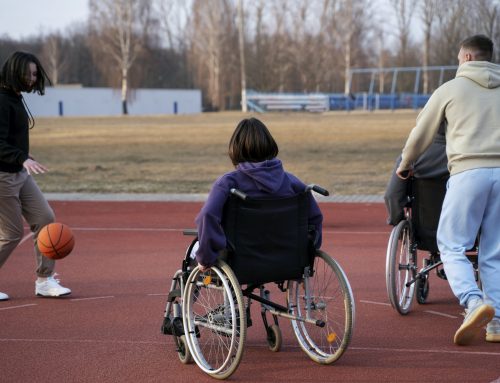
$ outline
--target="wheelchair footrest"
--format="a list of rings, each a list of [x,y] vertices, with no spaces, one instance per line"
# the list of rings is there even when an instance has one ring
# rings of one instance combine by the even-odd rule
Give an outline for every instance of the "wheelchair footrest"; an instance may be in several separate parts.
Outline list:
[[[173,335],[178,337],[182,335],[184,335],[184,330],[182,320],[182,318],[178,317],[176,317],[172,319],[168,317],[165,317],[161,328],[161,332],[165,335]]]

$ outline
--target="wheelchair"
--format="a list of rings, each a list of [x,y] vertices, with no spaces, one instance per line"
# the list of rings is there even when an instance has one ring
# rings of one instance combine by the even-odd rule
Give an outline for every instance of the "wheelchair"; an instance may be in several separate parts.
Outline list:
[[[216,379],[226,379],[235,372],[242,358],[248,329],[252,324],[250,307],[254,301],[259,303],[268,347],[272,352],[278,352],[283,344],[278,318],[290,319],[294,334],[304,352],[314,361],[320,364],[331,364],[340,358],[348,347],[353,333],[355,306],[352,291],[346,275],[338,263],[323,251],[314,249],[311,238],[314,234],[308,226],[308,207],[311,190],[328,196],[327,191],[315,185],[309,185],[305,191],[294,197],[268,200],[250,198],[240,191],[233,189],[225,206],[222,223],[229,247],[218,259],[217,263],[206,272],[200,270],[191,254],[198,241],[195,236],[188,248],[180,269],[174,274],[167,300],[161,333],[173,336],[179,360],[185,364],[195,362],[203,372]],[[270,292],[266,287],[266,283],[273,283],[285,304],[271,301]],[[184,234],[197,236],[196,230],[185,230]]]
[[[436,276],[446,281],[446,275],[442,265],[436,240],[436,236],[439,219],[446,191],[447,175],[439,178],[423,179],[411,178],[408,187],[408,200],[405,210],[405,218],[392,229],[388,244],[386,256],[386,281],[387,293],[392,307],[396,309],[399,314],[405,315],[410,312],[414,295],[419,304],[425,304],[430,291],[429,275],[432,270],[436,270]],[[477,259],[478,253],[479,235],[474,247],[466,252],[468,259],[472,262],[476,275],[476,279],[480,285]],[[423,264],[419,271],[417,256],[418,251],[427,255],[423,260]]]

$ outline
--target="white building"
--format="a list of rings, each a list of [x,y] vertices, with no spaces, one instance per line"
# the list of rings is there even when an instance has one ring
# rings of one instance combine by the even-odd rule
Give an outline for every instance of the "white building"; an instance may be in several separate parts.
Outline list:
[[[122,114],[121,90],[117,89],[105,88],[68,87],[46,87],[45,95],[41,96],[35,93],[23,94],[31,113],[36,117],[71,116],[113,116]],[[129,115],[181,114],[193,114],[202,112],[202,99],[201,90],[195,89],[186,90],[182,89],[135,89],[130,94],[127,105]]]

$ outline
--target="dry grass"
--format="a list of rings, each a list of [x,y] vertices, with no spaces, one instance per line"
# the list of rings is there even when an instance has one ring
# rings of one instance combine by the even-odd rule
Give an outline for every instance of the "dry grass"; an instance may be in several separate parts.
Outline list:
[[[41,162],[49,166],[51,172],[35,177],[44,192],[125,192],[148,193],[206,193],[215,179],[232,168],[227,153],[227,143],[237,123],[245,115],[235,113],[213,113],[191,116],[121,117],[91,118],[39,118],[35,127],[31,132],[31,152]],[[337,194],[382,194],[395,159],[415,121],[416,112],[397,112],[306,114],[298,113],[257,115],[270,129],[278,143],[285,168],[307,183],[317,183]]]

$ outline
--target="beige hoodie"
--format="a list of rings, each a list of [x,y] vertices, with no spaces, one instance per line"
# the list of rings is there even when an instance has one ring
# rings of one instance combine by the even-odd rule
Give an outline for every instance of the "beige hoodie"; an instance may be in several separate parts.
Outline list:
[[[444,84],[435,91],[417,118],[416,125],[411,132],[402,153],[401,169],[409,169],[411,165],[432,142],[442,120],[447,120],[446,141],[446,148],[448,160],[448,167],[452,175],[469,169],[489,167],[500,167],[500,65],[484,61],[471,61],[460,65],[457,71],[456,78]]]

